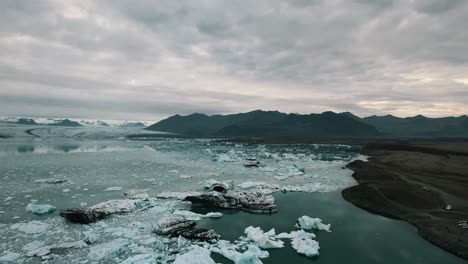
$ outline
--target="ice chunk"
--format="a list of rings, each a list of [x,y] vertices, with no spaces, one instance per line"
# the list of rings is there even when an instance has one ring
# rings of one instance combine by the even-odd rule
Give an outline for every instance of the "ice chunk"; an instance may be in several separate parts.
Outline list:
[[[100,203],[89,208],[92,210],[103,212],[107,214],[120,213],[130,212],[132,210],[136,208],[138,200],[128,199],[120,199],[116,200],[111,200],[101,203]]]
[[[162,198],[174,198],[182,200],[189,196],[197,196],[202,194],[199,192],[164,192],[159,194],[155,197]]]
[[[218,248],[215,247],[211,249],[215,253],[217,253],[232,261],[236,264],[262,264],[262,261],[258,258],[266,258],[270,255],[268,252],[260,250],[257,246],[253,245],[249,245],[247,251],[241,253],[236,251],[225,246],[221,246]]]
[[[303,216],[298,219],[296,224],[295,227],[298,228],[307,230],[312,229],[320,230],[324,230],[328,232],[331,232],[330,227],[332,226],[329,224],[327,225],[322,223],[322,220],[318,218],[312,218],[307,216]]]
[[[220,154],[216,157],[214,159],[215,161],[222,162],[232,162],[239,161],[240,159],[237,152],[233,150],[231,150],[226,153]]]
[[[32,250],[25,254],[29,257],[38,256],[45,256],[51,253],[58,254],[65,254],[68,250],[73,249],[79,249],[88,246],[86,242],[85,242],[81,240],[79,241],[71,242],[67,242],[50,246],[42,247]]]
[[[113,186],[115,187],[109,187],[104,190],[105,191],[119,191],[123,190],[123,187],[117,186]]]
[[[294,231],[289,234],[285,233],[282,233],[276,236],[276,238],[287,238],[292,239],[291,242],[292,247],[300,254],[301,254],[305,255],[309,257],[319,255],[319,250],[320,248],[318,242],[314,240],[315,236],[314,234],[305,232],[304,230],[300,230],[298,231]]]
[[[37,204],[31,203],[27,205],[26,210],[28,212],[30,212],[36,214],[45,214],[54,212],[56,209],[57,208],[53,206],[48,204]]]
[[[254,227],[250,226],[245,229],[244,233],[246,234],[249,239],[257,243],[260,247],[265,249],[274,248],[280,248],[284,247],[284,245],[283,241],[279,241],[275,240],[275,229],[271,229],[271,230],[267,232],[263,232],[260,227]]]
[[[66,179],[58,178],[51,178],[47,179],[38,179],[33,182],[38,183],[56,184],[63,183],[67,181]]]
[[[196,221],[200,220],[204,218],[217,218],[222,217],[222,214],[218,212],[211,212],[204,215],[202,214],[198,214],[190,211],[180,210],[179,211],[175,211],[173,214],[177,216],[181,216],[185,218],[186,219]]]
[[[123,253],[129,244],[130,243],[126,240],[121,238],[119,238],[106,243],[100,244],[94,245],[96,246],[91,247],[90,251],[88,254],[88,258],[91,260],[98,261],[104,259],[115,257]]]
[[[29,251],[34,250],[43,246],[44,246],[45,242],[44,241],[40,241],[36,240],[27,244],[22,247],[22,251]]]
[[[10,226],[10,229],[17,230],[25,233],[32,234],[37,234],[46,232],[49,227],[49,225],[40,221],[33,220],[35,221],[33,221],[28,222],[24,223],[20,223],[14,224]]]
[[[188,175],[180,175],[179,177],[183,179],[189,179],[193,177],[194,176]]]
[[[139,254],[126,259],[125,261],[121,262],[121,264],[156,264],[156,257],[158,257],[154,254]]]
[[[71,191],[70,189],[66,188],[65,190],[64,188],[62,192],[64,193],[67,193]]]
[[[303,167],[299,167],[295,165],[291,165],[293,166],[287,166],[286,169],[288,173],[288,176],[300,176],[305,174],[305,171]]]
[[[264,185],[267,183],[263,182],[257,182],[251,181],[247,181],[237,185],[239,188],[246,189],[255,187]]]
[[[217,264],[211,259],[210,255],[210,251],[204,248],[197,246],[193,246],[191,250],[188,252],[184,254],[178,255],[173,263],[174,264]]]
[[[7,251],[6,252],[5,251],[1,257],[0,256],[0,261],[1,263],[6,262],[16,262],[17,259],[20,258],[20,254],[18,253]]]

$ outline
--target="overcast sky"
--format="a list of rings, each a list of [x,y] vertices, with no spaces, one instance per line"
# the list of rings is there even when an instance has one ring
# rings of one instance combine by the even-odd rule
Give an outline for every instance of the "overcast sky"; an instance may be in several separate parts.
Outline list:
[[[41,1],[1,0],[0,5],[0,116],[60,117],[135,120],[157,120],[175,114],[205,113],[210,114],[243,112],[257,109],[304,113],[316,113],[330,110],[339,112],[350,111],[361,116],[377,114],[444,116],[468,114],[468,0],[301,0],[279,1],[272,0],[200,1],[115,1]]]

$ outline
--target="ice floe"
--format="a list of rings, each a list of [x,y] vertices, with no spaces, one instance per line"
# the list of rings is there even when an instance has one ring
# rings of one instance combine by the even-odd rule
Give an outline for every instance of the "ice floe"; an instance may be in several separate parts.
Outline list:
[[[177,216],[181,216],[189,220],[196,221],[201,220],[205,218],[218,218],[222,217],[222,214],[218,212],[211,212],[204,215],[203,214],[199,214],[189,211],[182,210],[178,210],[174,212],[173,215]]]
[[[26,211],[29,212],[40,215],[54,212],[56,209],[57,208],[53,206],[48,204],[39,204],[31,203],[26,206]]]
[[[261,258],[265,258],[269,257],[269,253],[266,251],[262,251],[258,246],[254,245],[248,245],[247,250],[242,253],[224,246],[218,247],[213,247],[211,250],[212,252],[217,253],[232,261],[236,264],[262,264]]]
[[[321,219],[317,218],[312,218],[308,216],[303,216],[299,218],[298,218],[297,222],[295,226],[296,228],[308,230],[313,229],[320,230],[324,230],[328,232],[331,232],[330,227],[331,229],[331,224],[323,224]]]
[[[193,246],[191,250],[186,253],[178,255],[173,263],[174,264],[216,264],[212,258],[211,260],[210,254],[211,252],[207,249],[197,246]]]
[[[294,249],[300,254],[305,255],[309,257],[319,255],[319,250],[320,248],[318,242],[314,240],[315,234],[305,232],[303,229],[298,231],[293,231],[290,233],[282,233],[276,236],[276,238],[283,239],[291,239],[291,244]]]
[[[72,242],[68,242],[57,244],[55,244],[51,246],[41,247],[28,251],[26,254],[27,257],[42,257],[52,253],[55,254],[66,254],[68,250],[74,249],[78,249],[89,246],[88,245],[88,244],[81,240],[79,241]]]
[[[18,253],[7,251],[8,252],[4,252],[2,256],[0,256],[0,262],[16,262],[18,258],[20,258],[21,255]]]
[[[130,242],[125,239],[120,238],[104,243],[95,245],[91,247],[88,256],[89,259],[94,261],[98,261],[119,256],[126,248],[129,244]]]
[[[192,192],[164,192],[160,193],[155,197],[162,198],[175,198],[181,200],[182,200],[189,196],[195,196],[203,194],[200,192],[190,191]]]
[[[47,179],[38,179],[33,182],[38,183],[56,184],[63,183],[67,181],[66,179],[60,178],[51,178]]]
[[[117,186],[113,186],[115,187],[109,187],[104,190],[105,191],[119,191],[123,190],[123,187]]]
[[[47,231],[49,227],[49,224],[39,221],[36,220],[24,223],[20,223],[14,224],[10,226],[10,229],[16,230],[29,234],[36,234],[43,233]]]
[[[275,238],[275,229],[271,229],[270,231],[266,232],[265,232],[259,227],[254,227],[250,226],[246,228],[244,232],[248,238],[256,243],[262,248],[266,249],[275,248],[280,248],[284,247],[284,245],[283,241],[277,240]]]

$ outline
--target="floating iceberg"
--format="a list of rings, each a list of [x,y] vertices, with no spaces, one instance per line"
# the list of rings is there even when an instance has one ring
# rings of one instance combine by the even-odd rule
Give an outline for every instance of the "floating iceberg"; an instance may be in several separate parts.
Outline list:
[[[97,261],[104,259],[111,258],[118,256],[123,253],[129,244],[130,243],[126,240],[121,238],[119,238],[106,243],[100,244],[98,244],[90,248],[90,252],[88,253],[88,257],[90,260]]]
[[[7,251],[8,252],[4,252],[2,256],[0,257],[0,261],[1,263],[6,262],[16,262],[17,259],[20,258],[20,254],[18,253]]]
[[[210,191],[224,192],[224,193],[228,191],[229,190],[234,189],[233,182],[232,180],[224,181],[218,181],[214,179],[209,179],[211,180],[206,180],[204,184],[204,187]]]
[[[203,214],[199,214],[189,211],[181,210],[173,212],[173,215],[180,216],[184,217],[184,218],[189,220],[196,221],[200,220],[204,218],[218,218],[222,217],[222,214],[218,212],[211,212],[204,215]]]
[[[296,224],[295,227],[298,228],[308,230],[313,229],[320,230],[324,230],[328,232],[331,232],[330,228],[332,228],[330,224],[327,225],[322,223],[322,220],[318,218],[312,218],[307,216],[303,216],[298,219]]]
[[[246,189],[255,187],[264,185],[267,183],[263,182],[257,182],[251,181],[247,181],[237,185],[239,188]]]
[[[181,200],[182,200],[189,196],[194,196],[201,195],[201,193],[199,192],[195,192],[191,191],[193,192],[164,192],[160,193],[155,197],[162,198],[175,198]]]
[[[247,251],[241,253],[235,250],[228,248],[224,246],[219,247],[213,247],[211,252],[217,253],[232,261],[236,264],[262,264],[261,258],[266,258],[269,256],[269,252],[260,250],[258,246],[252,245],[248,245]]]
[[[117,186],[113,187],[109,187],[104,190],[105,191],[119,191],[123,190],[123,187]]]
[[[40,215],[41,214],[45,214],[54,212],[57,209],[54,206],[46,204],[37,204],[31,203],[26,206],[26,211],[29,212]]]
[[[29,234],[38,234],[46,232],[49,227],[49,225],[40,221],[33,220],[35,221],[33,221],[28,222],[24,223],[20,223],[14,224],[10,226],[10,229],[16,230]]]
[[[165,216],[158,221],[154,229],[156,234],[171,237],[177,237],[181,236],[185,238],[206,241],[217,240],[221,237],[212,230],[200,228],[195,227],[196,223],[183,217],[177,216]]]
[[[50,246],[42,247],[31,250],[25,254],[28,257],[38,256],[40,257],[45,256],[52,253],[55,254],[66,254],[67,251],[71,249],[78,249],[89,246],[88,245],[85,241],[80,240],[80,241],[61,243],[62,244],[57,244]]]
[[[156,259],[157,255],[148,253],[146,254],[141,254],[133,256],[128,258],[124,261],[119,264],[157,264]]]
[[[33,182],[38,183],[56,184],[63,183],[67,181],[66,179],[58,178],[51,178],[47,179],[38,179]]]
[[[281,239],[291,239],[291,244],[294,249],[300,254],[306,255],[307,257],[319,255],[319,250],[320,248],[318,242],[314,240],[315,236],[314,234],[305,232],[303,229],[298,231],[293,231],[289,234],[285,233],[282,233],[276,236],[276,238]]]
[[[210,256],[210,251],[204,248],[197,246],[193,246],[191,250],[188,252],[177,256],[173,264],[216,264]]]
[[[246,234],[248,238],[256,243],[262,248],[266,249],[275,248],[281,248],[285,247],[283,241],[281,241],[275,240],[275,229],[271,229],[271,230],[267,232],[263,232],[260,227],[254,227],[250,226],[245,229],[244,233]]]

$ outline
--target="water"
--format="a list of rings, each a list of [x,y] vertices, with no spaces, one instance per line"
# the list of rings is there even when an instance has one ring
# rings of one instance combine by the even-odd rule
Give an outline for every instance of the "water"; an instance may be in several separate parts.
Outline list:
[[[150,140],[128,140],[126,135],[145,134],[149,132],[136,128],[73,128],[20,126],[0,124],[0,134],[12,137],[0,140],[0,225],[0,257],[8,251],[22,254],[18,261],[35,263],[41,260],[37,258],[27,258],[21,248],[32,241],[42,241],[45,246],[62,241],[70,242],[87,238],[87,230],[99,237],[91,247],[72,250],[63,255],[55,255],[51,263],[85,263],[89,260],[92,247],[115,241],[125,242],[122,248],[100,260],[99,263],[118,263],[136,254],[153,253],[161,260],[174,258],[169,256],[166,249],[173,247],[176,241],[156,236],[152,231],[152,226],[163,214],[169,214],[177,208],[190,209],[189,205],[173,200],[156,200],[157,208],[113,217],[92,225],[76,225],[68,223],[58,216],[58,210],[51,214],[38,216],[25,211],[26,205],[32,202],[50,204],[58,208],[77,207],[85,203],[89,206],[112,199],[123,199],[133,194],[146,193],[152,197],[162,192],[204,191],[203,184],[207,179],[232,180],[237,184],[247,181],[259,181],[280,186],[302,186],[312,183],[319,183],[319,192],[276,194],[279,213],[271,216],[249,214],[242,212],[222,211],[224,215],[221,219],[200,221],[199,225],[214,229],[225,239],[233,241],[243,234],[243,230],[248,226],[261,226],[265,231],[274,227],[278,232],[291,232],[298,216],[307,215],[323,219],[325,223],[332,223],[332,233],[317,233],[321,249],[319,258],[308,258],[298,255],[289,245],[284,249],[270,250],[271,258],[263,259],[263,263],[342,263],[463,263],[463,261],[431,245],[419,237],[414,229],[407,224],[373,215],[354,207],[341,198],[340,189],[356,184],[349,170],[342,168],[350,161],[360,157],[348,146],[320,145],[288,145],[266,146],[220,143],[204,140],[157,138]],[[36,220],[49,226],[45,233],[29,234],[11,228],[16,224],[26,224]],[[244,168],[245,157],[255,156],[266,165],[261,169]],[[34,181],[48,178],[60,178],[68,181],[60,184],[43,184]],[[289,170],[292,165],[305,168],[305,175],[291,175]],[[122,187],[122,191],[103,191],[109,187]],[[229,158],[230,162],[213,161],[221,156]],[[218,262],[229,263],[226,259],[212,254]],[[147,244],[143,242],[156,237],[157,241]]]

